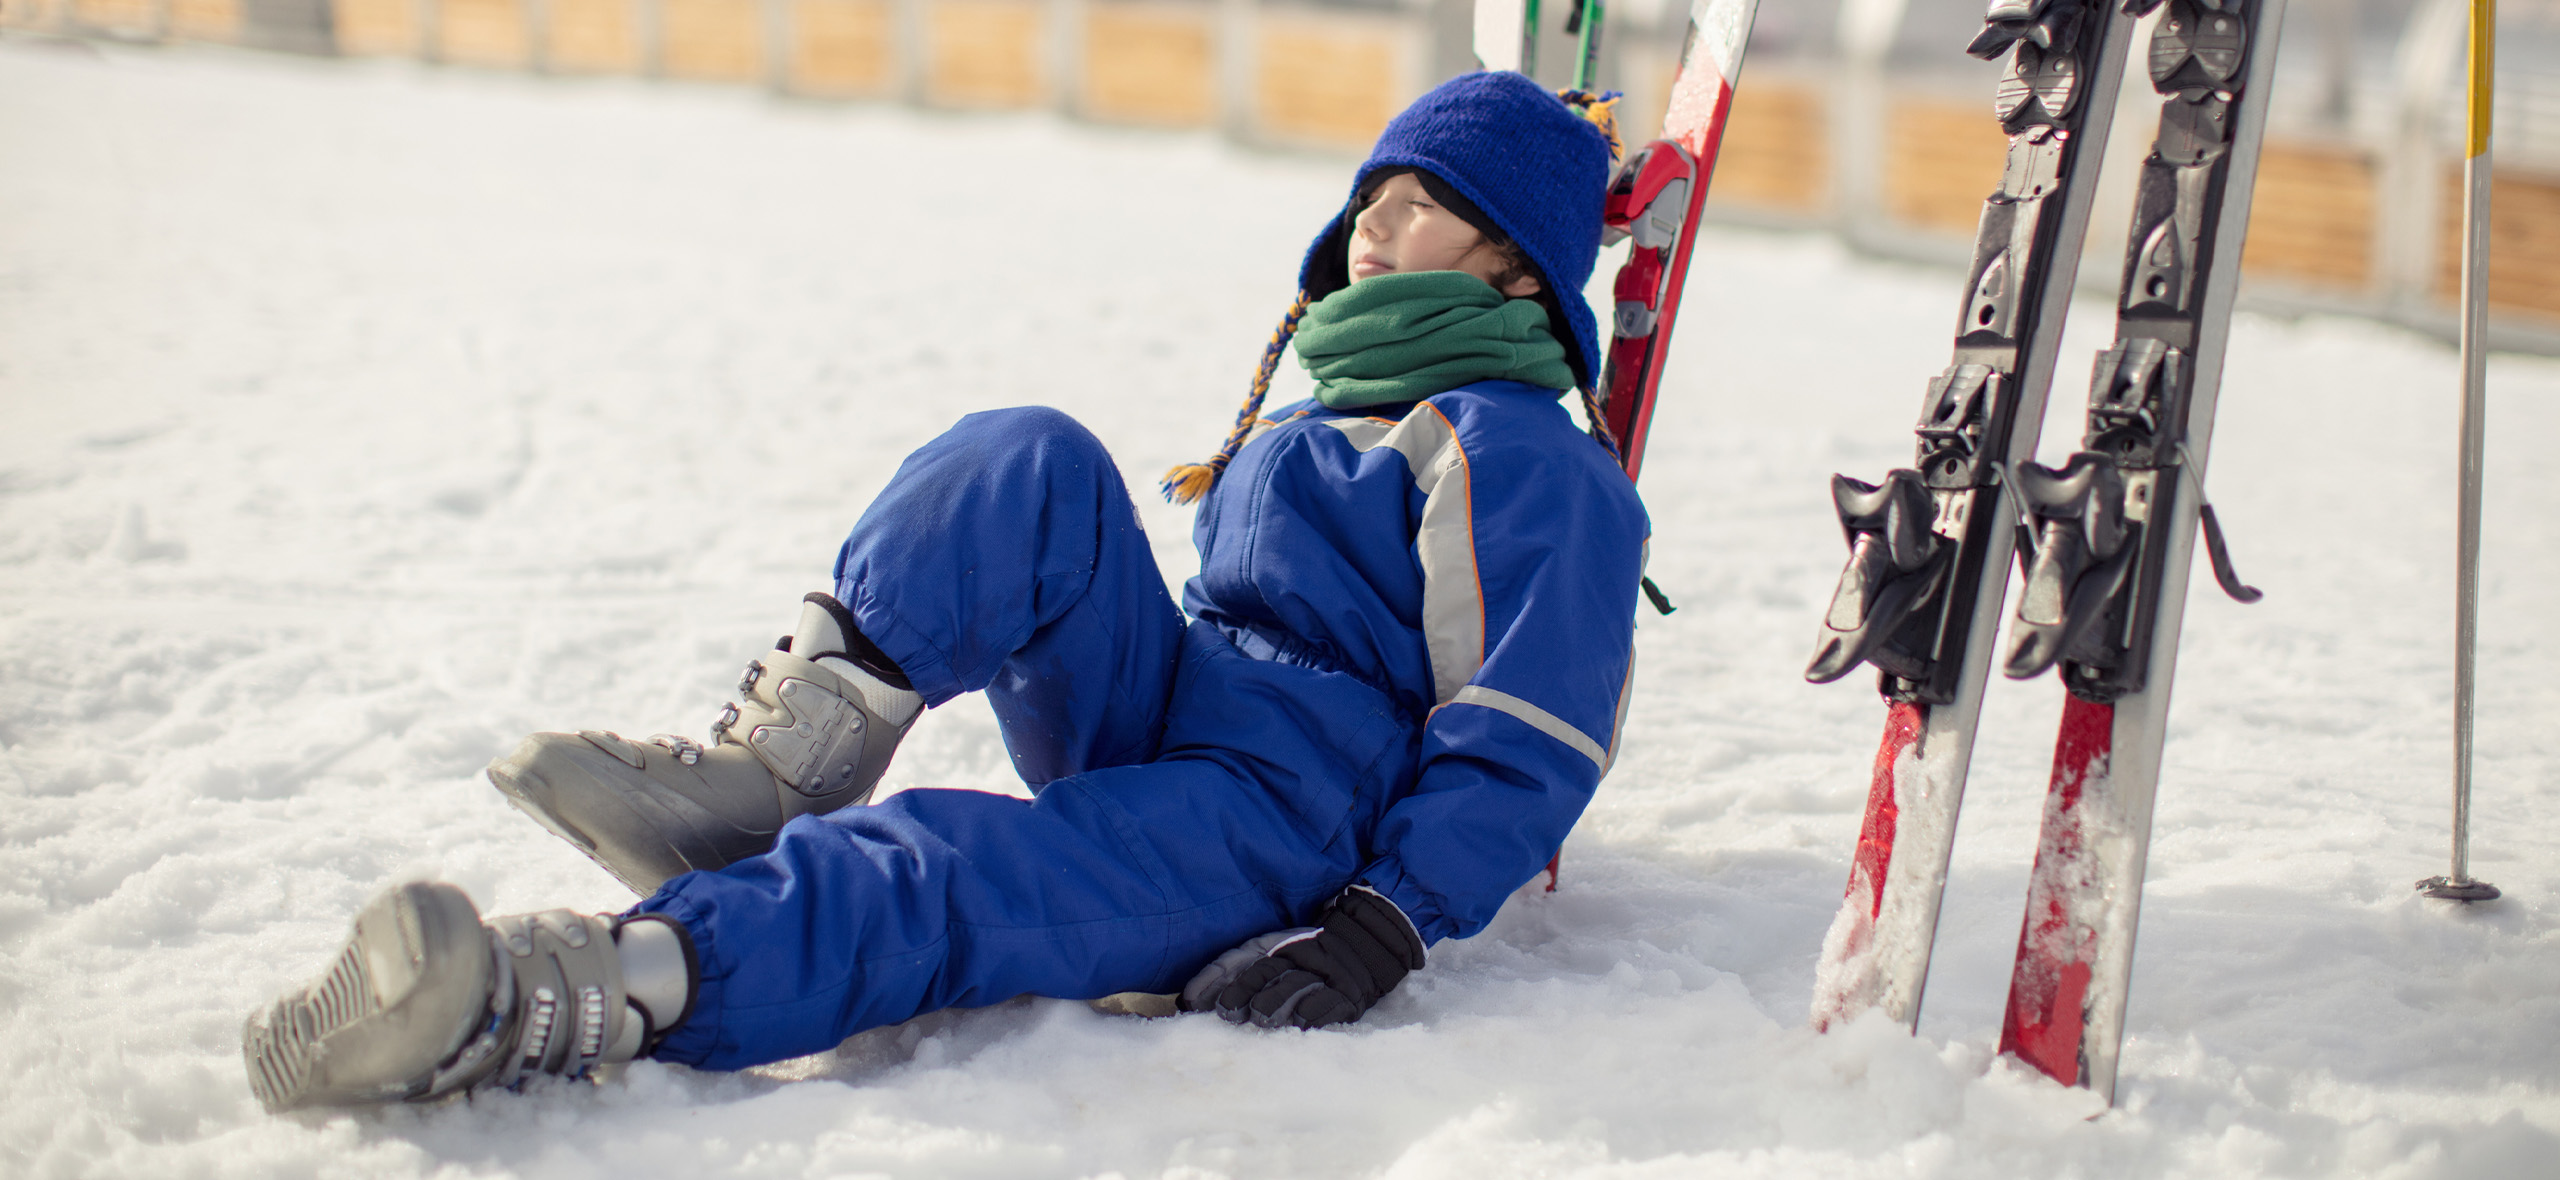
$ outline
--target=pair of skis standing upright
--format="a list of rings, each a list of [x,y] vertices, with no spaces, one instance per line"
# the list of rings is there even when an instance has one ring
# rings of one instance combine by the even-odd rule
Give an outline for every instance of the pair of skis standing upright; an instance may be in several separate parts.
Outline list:
[[[1999,1047],[2062,1083],[2090,1087],[2112,1103],[2160,754],[2194,539],[2201,522],[2218,582],[2241,602],[2259,597],[2234,575],[2201,488],[2285,0],[1994,0],[1969,54],[2008,60],[1993,105],[2009,142],[2000,188],[1985,203],[1949,366],[1929,383],[1917,429],[1917,461],[1876,484],[1835,476],[1832,492],[1851,554],[1822,625],[1808,680],[1835,681],[1863,662],[1876,666],[1888,712],[1845,898],[1823,948],[1810,1019],[1822,1029],[1874,1008],[1915,1029],[1957,817],[2013,556],[2027,571],[2001,670],[2017,679],[2060,665],[2067,694]],[[1696,0],[1661,139],[1630,157],[1611,189],[1610,226],[1637,239],[1621,273],[1601,405],[1635,477],[1703,203],[1757,0]],[[2083,448],[2057,470],[2032,462],[2134,24],[2156,11],[2146,70],[2161,101],[2159,128],[2138,182],[2113,346],[2097,355]],[[1536,0],[1479,0],[1476,44],[1488,67],[1521,68],[1534,48]],[[1598,0],[1584,0],[1581,84],[1587,88],[1600,12]]]

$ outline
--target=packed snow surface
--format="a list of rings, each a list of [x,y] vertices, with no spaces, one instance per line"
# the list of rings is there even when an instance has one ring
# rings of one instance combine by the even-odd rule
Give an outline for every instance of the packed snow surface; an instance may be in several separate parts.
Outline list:
[[[819,1056],[727,1076],[644,1062],[616,1085],[545,1083],[432,1108],[268,1117],[249,1096],[237,1050],[243,1015],[320,966],[370,892],[421,874],[457,881],[489,912],[630,902],[606,874],[506,806],[477,771],[529,730],[701,731],[738,674],[824,582],[837,539],[903,454],[972,408],[1048,402],[1092,424],[1137,484],[1215,447],[1311,236],[1342,198],[1343,161],[1256,154],[1204,137],[781,100],[742,91],[187,52],[0,44],[0,1155],[0,1176],[1220,1176],[2551,1176],[2560,1165],[2560,633],[2559,364],[2493,360],[2474,870],[2510,896],[2469,910],[2413,898],[2410,882],[2445,868],[2451,715],[2456,359],[2446,346],[2360,321],[2239,322],[2209,483],[2262,605],[2237,607],[2200,578],[2187,621],[2115,1111],[1993,1057],[2060,696],[2053,680],[1993,687],[1917,1038],[1872,1017],[1821,1037],[1804,1028],[1816,956],[1844,882],[1883,712],[1864,678],[1813,688],[1799,676],[1843,554],[1824,480],[1902,465],[1926,379],[1945,363],[1957,276],[1858,260],[1823,238],[1718,230],[1703,240],[1644,486],[1656,526],[1651,571],[1681,610],[1641,620],[1640,688],[1617,767],[1566,849],[1561,890],[1523,893],[1354,1028],[1277,1034],[1031,998],[872,1032]],[[926,718],[892,769],[892,785],[1007,789],[1009,766],[989,712],[965,701]],[[2043,455],[2067,455],[2106,304],[2079,308]],[[1187,513],[1155,504],[1145,516],[1169,579],[1188,575]]]

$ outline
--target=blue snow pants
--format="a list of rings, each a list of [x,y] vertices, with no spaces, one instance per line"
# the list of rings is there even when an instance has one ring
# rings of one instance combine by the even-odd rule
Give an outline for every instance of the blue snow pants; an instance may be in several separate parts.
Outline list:
[[[1098,440],[1061,412],[1026,408],[973,415],[911,456],[850,533],[836,562],[836,595],[932,706],[969,691],[986,691],[1032,800],[971,790],[919,789],[785,825],[772,852],[718,871],[681,875],[633,909],[682,922],[699,954],[694,1010],[655,1051],[659,1059],[728,1070],[824,1050],[855,1033],[947,1007],[982,1006],[1025,994],[1077,999],[1128,991],[1173,992],[1212,957],[1260,933],[1303,924],[1365,866],[1370,837],[1388,805],[1411,789],[1418,758],[1418,725],[1381,692],[1343,673],[1248,658],[1206,623],[1185,623],[1165,588],[1122,479]]]

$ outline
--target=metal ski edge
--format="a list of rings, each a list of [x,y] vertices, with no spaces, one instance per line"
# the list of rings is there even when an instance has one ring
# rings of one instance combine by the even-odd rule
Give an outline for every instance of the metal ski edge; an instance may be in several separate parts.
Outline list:
[[[1892,798],[1880,802],[1871,789],[1870,808],[1890,801],[1902,817],[1933,816],[1929,823],[1898,822],[1881,893],[1862,904],[1856,868],[1817,969],[1811,1023],[1819,1029],[1856,1017],[1865,1005],[1880,1007],[1890,1019],[1916,1030],[1952,846],[1993,645],[2002,617],[2013,550],[2015,509],[2007,479],[1998,477],[1958,511],[1992,513],[1972,552],[1979,556],[1946,592],[1971,591],[1961,619],[1964,635],[1954,689],[1947,703],[1921,705],[1923,724],[1909,771],[1894,774]],[[2071,167],[2043,264],[2042,283],[2024,339],[2016,345],[2011,417],[1993,460],[2001,468],[2011,454],[2033,452],[2076,279],[2076,272],[2125,64],[2131,19],[2110,2],[2095,8],[2096,60],[2086,72]],[[1869,924],[1865,954],[1846,954],[1861,923]],[[1986,200],[1984,234],[1988,234],[2003,191]],[[1982,350],[1958,343],[1954,357],[1960,364]],[[1968,289],[1987,277],[1978,258]]]
[[[2066,701],[2000,1048],[2063,1083],[2085,1085],[2112,1105],[2116,1096],[2123,1031],[2167,717],[2224,358],[2286,0],[2257,0],[2248,18],[2247,65],[2197,314],[2181,475],[2175,476],[2142,687],[2106,704],[2071,695]],[[2140,250],[2142,225],[2128,250]],[[2103,746],[2090,744],[2103,729]]]

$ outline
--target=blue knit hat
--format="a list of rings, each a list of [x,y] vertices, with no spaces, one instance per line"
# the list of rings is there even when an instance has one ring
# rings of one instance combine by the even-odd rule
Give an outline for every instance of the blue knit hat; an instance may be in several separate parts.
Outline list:
[[[1544,298],[1582,386],[1595,384],[1600,354],[1595,316],[1582,292],[1595,266],[1615,145],[1614,131],[1605,128],[1608,100],[1573,93],[1574,105],[1516,71],[1484,71],[1458,76],[1426,94],[1391,121],[1356,174],[1344,210],[1314,240],[1301,266],[1300,287],[1316,301],[1349,284],[1345,247],[1363,192],[1379,174],[1409,169],[1425,170],[1459,194],[1489,221],[1496,235],[1517,246],[1529,259],[1551,300]]]
[[[1160,486],[1169,501],[1188,504],[1211,488],[1251,433],[1278,363],[1309,304],[1349,285],[1347,237],[1360,210],[1360,195],[1378,176],[1395,171],[1419,171],[1428,190],[1481,231],[1521,250],[1543,287],[1535,299],[1546,307],[1579,385],[1596,432],[1614,449],[1592,397],[1601,356],[1595,317],[1582,292],[1597,262],[1609,176],[1619,145],[1614,123],[1615,93],[1549,92],[1518,72],[1487,71],[1461,75],[1431,90],[1392,120],[1355,176],[1345,207],[1316,239],[1302,262],[1299,293],[1266,347],[1255,381],[1220,451],[1206,462],[1180,465],[1167,472]]]

